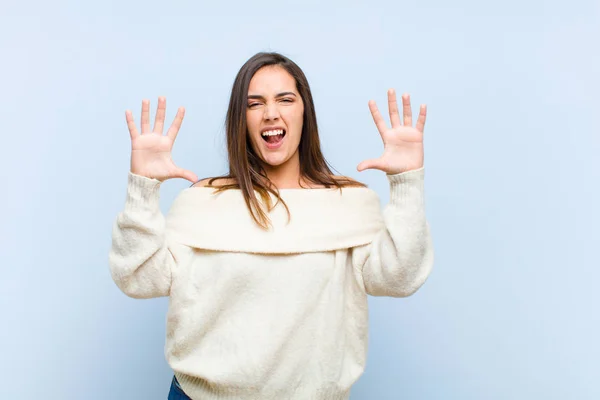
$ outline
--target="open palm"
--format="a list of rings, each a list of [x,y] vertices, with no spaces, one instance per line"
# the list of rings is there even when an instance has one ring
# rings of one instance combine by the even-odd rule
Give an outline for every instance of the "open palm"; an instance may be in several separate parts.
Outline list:
[[[390,174],[396,174],[416,169],[423,167],[424,161],[423,134],[426,117],[426,105],[421,105],[419,116],[415,127],[412,126],[412,114],[410,100],[410,96],[406,94],[402,96],[403,110],[403,123],[401,119],[398,110],[395,91],[391,88],[388,92],[388,104],[391,124],[392,128],[388,128],[374,101],[369,101],[369,107],[375,123],[384,143],[384,152],[380,158],[362,161],[357,168],[359,172],[368,169],[378,169]]]
[[[174,120],[167,132],[166,137],[163,133],[166,108],[166,101],[165,97],[159,97],[154,127],[151,131],[149,112],[150,105],[148,100],[142,100],[141,135],[138,131],[131,111],[126,110],[126,119],[132,141],[131,172],[135,174],[162,181],[173,178],[182,178],[196,183],[199,179],[193,172],[177,167],[174,163],[171,156],[173,145],[182,123],[185,112],[184,108],[180,107]]]

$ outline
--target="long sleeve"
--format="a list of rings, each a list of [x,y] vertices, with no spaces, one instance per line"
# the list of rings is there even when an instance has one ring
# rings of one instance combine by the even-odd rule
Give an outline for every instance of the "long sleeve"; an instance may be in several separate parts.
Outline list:
[[[119,288],[127,295],[134,298],[147,298],[168,296],[171,284],[171,271],[175,263],[174,259],[166,244],[165,233],[165,218],[160,211],[159,200],[160,181],[133,174],[129,171],[126,200],[124,210],[117,216],[112,232],[112,244],[109,256],[109,263],[112,278]]]
[[[414,293],[423,285],[430,273],[433,265],[433,246],[428,223],[425,216],[424,197],[424,168],[393,175],[387,175],[390,185],[390,201],[383,211],[384,227],[370,244],[353,249],[353,260],[355,267],[361,270],[366,292],[374,296],[405,297]]]

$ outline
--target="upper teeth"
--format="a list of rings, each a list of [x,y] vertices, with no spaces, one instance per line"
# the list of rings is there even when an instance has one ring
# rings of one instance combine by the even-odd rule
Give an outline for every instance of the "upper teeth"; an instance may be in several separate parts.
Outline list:
[[[277,130],[266,131],[262,133],[262,136],[271,136],[276,135],[283,134],[283,130],[281,129]]]

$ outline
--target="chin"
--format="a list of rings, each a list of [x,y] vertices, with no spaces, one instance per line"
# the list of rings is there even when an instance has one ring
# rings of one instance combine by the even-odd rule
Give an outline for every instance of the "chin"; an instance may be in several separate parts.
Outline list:
[[[282,165],[286,163],[291,157],[288,157],[284,155],[272,154],[268,155],[270,156],[265,157],[261,157],[262,161],[268,166],[273,167],[277,167]]]

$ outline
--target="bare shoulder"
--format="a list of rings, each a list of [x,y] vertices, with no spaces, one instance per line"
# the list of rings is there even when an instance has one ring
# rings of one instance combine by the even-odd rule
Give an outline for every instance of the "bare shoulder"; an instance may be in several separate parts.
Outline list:
[[[207,178],[199,181],[192,185],[192,187],[203,187],[207,186],[210,179],[211,178]]]
[[[207,178],[203,179],[196,183],[191,186],[193,187],[204,187],[211,186],[209,187],[218,186],[233,184],[236,182],[234,179],[218,177],[209,185],[209,182],[214,178]]]
[[[341,175],[340,175],[332,175],[333,178],[337,180],[344,180],[353,179],[348,177],[347,176]]]
[[[339,183],[342,187],[351,186],[363,186],[365,185],[348,176],[340,175],[330,175],[329,178]],[[311,188],[318,189],[329,187],[324,184],[316,184],[314,185],[307,185]]]
[[[351,184],[358,185],[362,185],[364,184],[351,177],[342,175],[334,175],[332,176],[335,180],[345,182],[350,182]]]

